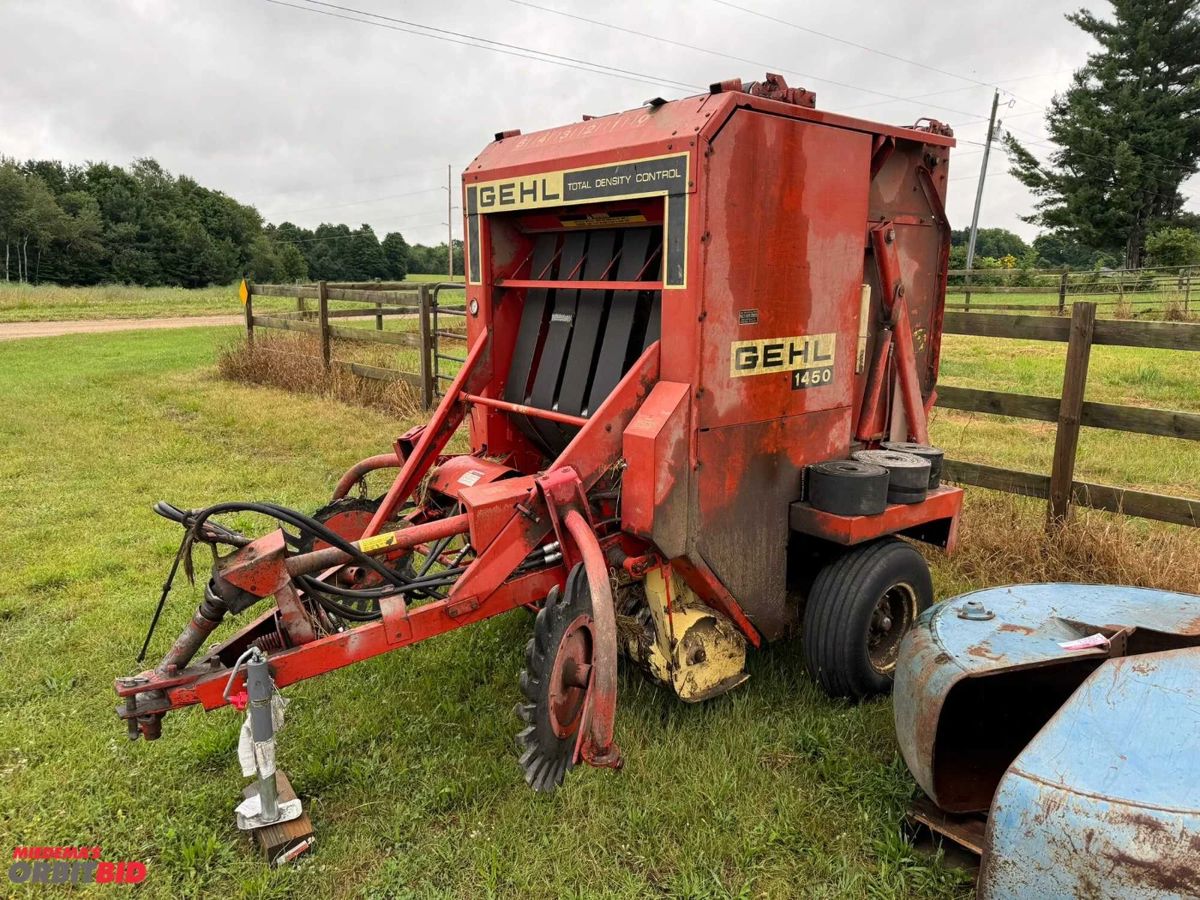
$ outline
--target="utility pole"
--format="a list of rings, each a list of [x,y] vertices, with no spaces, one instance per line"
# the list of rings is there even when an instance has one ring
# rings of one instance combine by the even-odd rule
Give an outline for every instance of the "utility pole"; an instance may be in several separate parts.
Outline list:
[[[994,91],[987,135],[984,145],[982,162],[978,182],[967,252],[966,267],[967,269],[965,303],[969,308],[970,298],[970,281],[978,232],[978,223],[985,180],[989,163],[990,149],[995,130],[999,93],[998,89]]]
[[[453,207],[452,173],[451,164],[447,165],[447,218],[448,238],[447,242],[448,264],[448,280],[452,281],[454,273],[453,256],[453,227],[452,229],[453,217],[452,213]]]

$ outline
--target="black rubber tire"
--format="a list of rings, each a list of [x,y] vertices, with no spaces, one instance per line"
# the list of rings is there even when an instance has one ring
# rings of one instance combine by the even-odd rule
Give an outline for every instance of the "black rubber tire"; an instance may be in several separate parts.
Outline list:
[[[834,460],[809,466],[807,474],[808,503],[816,509],[839,515],[874,515],[884,512],[887,504],[889,477],[887,470],[880,466],[849,460]]]
[[[808,595],[803,624],[802,638],[806,667],[810,675],[829,696],[862,699],[891,691],[895,661],[883,671],[872,662],[870,647],[872,620],[884,597],[902,598],[907,620],[893,624],[902,632],[895,638],[895,645],[920,614],[931,605],[933,597],[932,583],[927,564],[915,547],[899,538],[885,537],[869,544],[851,549],[824,566],[818,574]]]

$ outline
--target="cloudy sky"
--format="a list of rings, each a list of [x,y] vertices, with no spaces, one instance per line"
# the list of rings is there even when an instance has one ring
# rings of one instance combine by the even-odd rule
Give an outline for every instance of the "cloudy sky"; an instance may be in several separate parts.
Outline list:
[[[817,93],[817,106],[901,125],[927,115],[951,123],[961,143],[951,159],[950,215],[956,228],[968,226],[993,85],[1001,87],[1001,119],[1040,156],[1045,156],[1043,108],[1092,48],[1090,40],[1062,18],[1077,5],[1040,0],[962,3],[884,4],[874,0],[810,3],[764,0],[334,0],[337,6],[300,0],[0,0],[0,155],[125,163],[143,155],[258,207],[270,221],[370,223],[378,233],[400,229],[410,240],[433,242],[445,238],[447,164],[459,171],[497,131],[518,128],[526,132],[636,106],[651,96],[681,97],[727,77],[755,78],[768,68]],[[1029,208],[1028,193],[1007,174],[1003,154],[992,151],[981,225],[1010,227],[1030,239],[1036,231],[1017,218]]]

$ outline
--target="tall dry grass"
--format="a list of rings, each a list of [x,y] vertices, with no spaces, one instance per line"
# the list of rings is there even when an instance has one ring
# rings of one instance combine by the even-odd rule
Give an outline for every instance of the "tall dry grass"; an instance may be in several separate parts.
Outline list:
[[[264,335],[259,331],[252,346],[242,339],[223,348],[218,359],[218,370],[224,378],[250,383],[267,385],[379,409],[403,419],[413,419],[421,414],[421,400],[417,389],[403,382],[363,378],[336,364],[328,374],[322,367],[319,341],[301,334]],[[395,368],[395,358],[389,358],[386,350],[352,344],[334,343],[334,359],[346,359],[383,368]]]
[[[1159,524],[1099,511],[1075,508],[1069,523],[1054,529],[1046,529],[1046,502],[970,487],[960,525],[958,551],[950,558],[931,553],[930,558],[941,595],[1003,584],[1030,582],[1065,582],[1122,584],[1200,594],[1200,529]]]

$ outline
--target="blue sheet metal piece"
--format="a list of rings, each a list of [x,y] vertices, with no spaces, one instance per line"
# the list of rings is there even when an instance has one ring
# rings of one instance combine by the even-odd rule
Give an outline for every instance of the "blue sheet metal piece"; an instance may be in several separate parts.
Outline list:
[[[1200,645],[1200,596],[1108,585],[1038,584],[994,588],[961,596],[933,606],[921,616],[902,643],[894,687],[895,724],[901,753],[920,786],[941,809],[955,813],[986,811],[1004,770],[1087,676],[1110,657]],[[1109,646],[1068,652],[1059,645],[1100,633],[1111,639]],[[986,617],[971,617],[974,606],[981,607]]]
[[[1002,779],[990,810],[978,895],[989,898],[1159,897],[1200,897],[1200,650],[1188,649],[1109,660],[1097,669],[1013,762]]]
[[[941,809],[956,813],[990,811],[979,894],[986,897],[1147,897],[1200,896],[1200,596],[1117,586],[1042,584],[990,589],[948,600],[924,613],[903,643],[896,672],[895,717],[900,749],[917,782]]]

